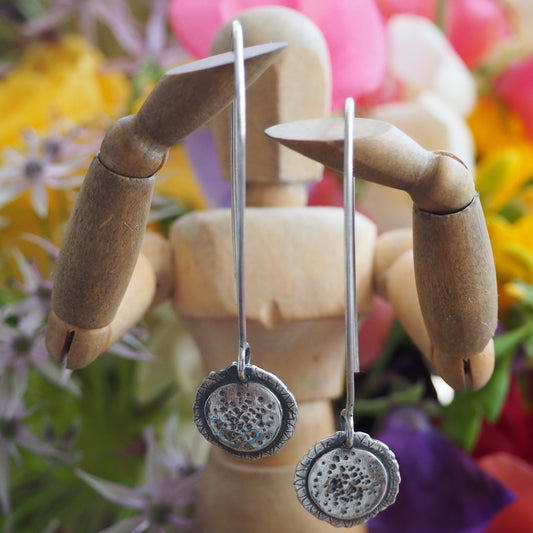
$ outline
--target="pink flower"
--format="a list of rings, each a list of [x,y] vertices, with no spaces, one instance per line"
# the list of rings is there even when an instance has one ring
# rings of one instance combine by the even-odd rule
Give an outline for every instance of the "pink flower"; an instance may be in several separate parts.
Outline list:
[[[450,43],[467,66],[474,67],[478,65],[495,46],[510,35],[510,22],[506,12],[501,3],[496,0],[450,0],[445,3],[442,15],[443,20],[438,20],[440,17],[438,0],[375,0],[381,12],[386,19],[399,14],[419,15],[432,21],[442,23],[444,27],[443,29]]]
[[[347,95],[358,98],[379,88],[384,78],[386,67],[386,41],[384,23],[374,0],[269,0],[170,0],[169,17],[171,28],[178,39],[194,56],[203,57],[208,56],[210,46],[217,32],[222,25],[243,10],[262,5],[278,5],[298,10],[316,23],[323,33],[328,44],[332,62],[333,89],[332,102],[333,109],[341,108]]]
[[[376,3],[385,17],[388,18],[394,15],[403,13],[417,15],[425,17],[431,20],[435,20],[437,15],[437,0],[376,0]]]
[[[446,27],[446,32],[451,43],[466,65],[470,67],[475,67],[502,41],[510,35],[510,27],[506,13],[502,5],[494,0],[451,0],[450,9]]]
[[[533,55],[523,60],[520,60],[514,63],[503,73],[496,80],[494,86],[495,92],[500,95],[508,106],[521,117],[526,127],[529,136],[533,139],[533,101],[531,97],[533,93]]]

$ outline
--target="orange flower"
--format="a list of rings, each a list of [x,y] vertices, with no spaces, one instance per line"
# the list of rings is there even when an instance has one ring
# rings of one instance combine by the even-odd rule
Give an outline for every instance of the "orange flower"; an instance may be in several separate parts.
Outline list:
[[[503,102],[493,95],[484,95],[479,98],[475,107],[468,119],[468,124],[471,130],[475,140],[479,155],[482,157],[488,155],[494,150],[523,143],[526,141],[526,132],[523,124],[519,117],[508,109]]]

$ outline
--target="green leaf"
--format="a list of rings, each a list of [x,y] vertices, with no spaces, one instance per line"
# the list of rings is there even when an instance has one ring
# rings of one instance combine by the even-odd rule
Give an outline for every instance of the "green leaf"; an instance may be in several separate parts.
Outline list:
[[[522,326],[499,335],[494,338],[495,354],[497,360],[506,354],[516,352],[520,346],[520,345],[533,336],[533,323],[529,322]],[[533,291],[532,293],[532,301],[533,299]]]
[[[476,443],[481,428],[482,416],[481,410],[479,405],[473,398],[474,393],[470,391],[463,393],[457,393],[453,401],[449,404],[445,410],[445,415],[442,423],[440,427],[441,431],[445,434],[460,447],[468,451],[472,450]]]
[[[516,353],[521,346],[533,336],[533,324],[529,323],[497,336],[494,340],[495,344],[495,369],[491,378],[484,388],[478,391],[457,392],[449,406],[445,407],[441,430],[460,446],[469,452],[476,444],[483,419],[493,423],[497,421],[501,413],[509,388],[511,364]]]
[[[510,374],[510,366],[514,356],[514,352],[510,351],[502,356],[497,361],[493,375],[485,387],[474,394],[479,402],[483,413],[490,422],[494,423],[499,417],[509,390]]]

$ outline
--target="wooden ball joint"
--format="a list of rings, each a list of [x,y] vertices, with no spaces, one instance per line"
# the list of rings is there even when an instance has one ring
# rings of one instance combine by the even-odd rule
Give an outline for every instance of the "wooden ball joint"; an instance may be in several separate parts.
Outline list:
[[[344,257],[342,208],[305,207],[305,182],[319,177],[322,164],[341,170],[343,157],[343,122],[327,118],[330,86],[327,50],[323,37],[313,24],[293,10],[271,7],[251,9],[239,16],[245,34],[247,82],[255,82],[248,93],[248,183],[250,206],[246,211],[246,292],[248,333],[254,363],[277,375],[292,390],[300,409],[294,437],[276,455],[249,462],[212,447],[203,475],[197,512],[200,532],[262,532],[283,531],[321,533],[334,530],[333,526],[316,519],[301,507],[291,484],[296,464],[315,442],[335,432],[331,400],[341,396],[344,373]],[[228,105],[233,97],[233,68],[228,29],[224,27],[215,43],[215,56],[171,71],[161,80],[137,115],[121,119],[109,130],[85,180],[72,215],[56,267],[52,309],[45,338],[51,356],[73,369],[86,366],[136,323],[153,304],[171,298],[175,310],[198,344],[207,370],[220,370],[236,358],[237,328],[229,209],[219,209],[190,213],[175,222],[169,240],[144,233],[155,173],[164,163],[168,148]],[[357,292],[360,315],[368,313],[375,292],[389,299],[398,317],[436,372],[457,389],[482,387],[493,369],[493,335],[497,316],[495,270],[484,220],[469,171],[452,155],[427,152],[397,129],[383,122],[355,119],[355,176],[408,191],[415,202],[413,231],[390,232],[378,237],[374,223],[357,214]],[[223,112],[217,116],[214,128],[223,167],[227,168],[229,116]],[[287,41],[288,47],[275,59],[283,46],[259,44],[275,40]]]

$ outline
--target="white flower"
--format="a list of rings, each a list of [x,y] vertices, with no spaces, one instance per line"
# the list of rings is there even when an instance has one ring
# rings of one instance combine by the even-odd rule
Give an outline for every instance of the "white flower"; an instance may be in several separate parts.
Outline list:
[[[391,18],[387,26],[388,38],[389,67],[393,76],[405,85],[411,95],[415,96],[424,91],[430,91],[437,94],[462,116],[466,116],[472,109],[476,100],[476,86],[473,76],[442,33],[432,22],[425,18],[412,15],[398,15]]]

